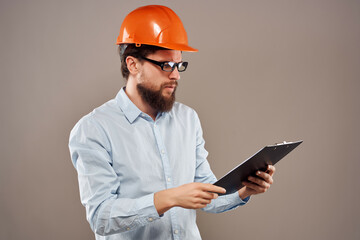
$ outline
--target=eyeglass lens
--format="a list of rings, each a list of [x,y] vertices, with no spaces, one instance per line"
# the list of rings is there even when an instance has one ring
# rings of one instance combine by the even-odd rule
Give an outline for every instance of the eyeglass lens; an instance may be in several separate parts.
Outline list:
[[[163,68],[161,68],[165,71],[170,72],[174,70],[177,65],[177,67],[179,72],[185,71],[187,66],[187,62],[182,62],[178,63],[172,62],[167,62],[163,64]]]

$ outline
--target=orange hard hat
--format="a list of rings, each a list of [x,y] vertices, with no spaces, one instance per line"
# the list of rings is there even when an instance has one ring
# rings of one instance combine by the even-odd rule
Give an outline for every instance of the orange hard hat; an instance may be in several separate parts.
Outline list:
[[[123,44],[134,44],[139,47],[142,44],[158,46],[169,49],[193,52],[197,52],[198,50],[189,46],[186,32],[180,19],[173,10],[167,7],[159,5],[150,5],[146,6],[140,7],[129,13],[125,18],[121,26],[119,35],[116,44],[120,45]]]

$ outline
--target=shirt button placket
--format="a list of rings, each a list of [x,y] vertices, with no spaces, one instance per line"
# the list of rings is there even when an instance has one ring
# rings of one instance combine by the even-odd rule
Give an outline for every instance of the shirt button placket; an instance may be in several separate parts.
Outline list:
[[[154,133],[157,144],[158,149],[163,163],[163,167],[165,179],[165,183],[167,188],[172,188],[171,168],[170,165],[165,146],[158,127],[155,122],[154,125]],[[170,216],[172,229],[176,229],[173,232],[173,236],[175,240],[179,239],[180,235],[179,233],[177,220],[176,215],[176,209],[170,209]]]

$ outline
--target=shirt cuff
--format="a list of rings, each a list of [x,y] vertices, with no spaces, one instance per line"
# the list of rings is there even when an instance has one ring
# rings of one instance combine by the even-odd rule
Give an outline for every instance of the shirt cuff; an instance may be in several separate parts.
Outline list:
[[[148,195],[146,195],[136,200],[136,209],[138,210],[139,214],[139,220],[144,224],[155,221],[155,220],[159,219],[164,215],[159,215],[155,206],[154,201],[154,193]]]
[[[160,217],[155,207],[154,202],[154,195],[153,193],[141,197],[136,199],[122,198],[117,199],[111,212],[111,216],[110,217],[114,218],[119,217],[133,219],[137,219],[134,221],[144,225],[155,220],[160,219]]]
[[[231,194],[225,195],[225,196],[227,200],[231,203],[232,203],[236,206],[240,206],[244,205],[250,200],[250,196],[244,199],[241,199],[238,192],[236,192]]]

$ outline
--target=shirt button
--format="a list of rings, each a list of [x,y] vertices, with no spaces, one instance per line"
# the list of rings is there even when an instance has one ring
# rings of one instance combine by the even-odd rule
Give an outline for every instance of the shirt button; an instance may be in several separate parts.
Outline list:
[[[148,221],[152,222],[153,220],[154,219],[150,217],[149,216]]]
[[[180,231],[176,230],[174,232],[175,234],[179,234],[177,233]]]
[[[128,231],[131,229],[128,227],[125,229]]]
[[[167,179],[168,182],[171,182],[171,178],[169,176]]]
[[[163,150],[160,151],[162,152],[160,153],[165,154],[165,151]]]

